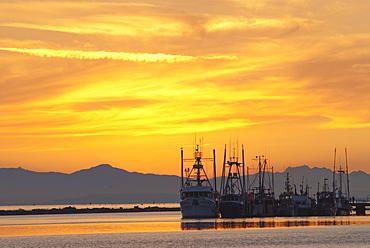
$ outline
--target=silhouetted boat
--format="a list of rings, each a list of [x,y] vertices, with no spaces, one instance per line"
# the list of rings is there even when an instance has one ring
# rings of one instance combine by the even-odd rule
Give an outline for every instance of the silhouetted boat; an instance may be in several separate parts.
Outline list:
[[[317,207],[314,215],[328,215],[332,216],[336,215],[339,216],[343,216],[350,215],[351,212],[349,188],[348,162],[347,157],[347,150],[345,147],[346,170],[342,170],[342,165],[339,166],[339,170],[336,170],[336,147],[334,153],[333,180],[332,185],[333,189],[330,192],[327,182],[328,179],[324,178],[324,184],[322,192],[317,192]],[[346,187],[344,187],[343,178],[344,173],[347,177]],[[337,178],[339,178],[339,185],[337,185]],[[343,190],[347,191],[344,194]]]
[[[294,194],[292,186],[290,184],[289,173],[287,173],[285,184],[285,191],[279,195],[278,210],[278,216],[297,216],[298,214],[298,210],[292,198]]]
[[[183,150],[181,150],[181,157],[182,163],[181,162],[182,173],[181,171],[182,179],[182,187],[180,191],[181,195],[181,199],[180,206],[183,219],[184,218],[204,218],[217,217],[218,215],[215,193],[213,188],[208,178],[203,166],[202,161],[202,152],[199,145],[196,145],[194,156],[195,160],[191,168],[185,169],[186,176],[185,183],[183,174],[184,170],[184,161],[189,160],[183,158]],[[214,170],[215,168],[215,151],[214,153],[214,157],[206,160],[214,161]]]
[[[274,190],[273,167],[269,167],[267,164],[267,161],[264,156],[256,156],[256,160],[258,161],[258,172],[253,180],[250,185],[248,182],[248,188],[246,204],[246,216],[276,216],[277,212],[277,200],[275,200]]]
[[[242,163],[238,162],[238,153],[234,146],[233,153],[230,157],[230,161],[226,161],[226,147],[224,153],[224,161],[222,173],[220,194],[219,201],[219,207],[220,213],[222,218],[232,218],[243,217],[245,214],[245,181],[241,179],[244,178],[245,171],[244,166],[244,150],[242,147]]]
[[[324,178],[324,185],[322,191],[318,191],[317,194],[317,203],[316,208],[314,212],[314,215],[325,216],[331,216],[336,215],[336,206],[334,193],[331,191],[329,191],[329,188],[327,182],[328,178]]]

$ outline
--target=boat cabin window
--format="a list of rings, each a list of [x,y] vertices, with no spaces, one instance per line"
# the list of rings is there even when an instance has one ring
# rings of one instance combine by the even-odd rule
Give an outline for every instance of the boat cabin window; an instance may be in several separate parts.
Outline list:
[[[223,196],[222,199],[224,201],[239,201],[239,197],[238,196],[228,195],[227,196]]]
[[[187,197],[212,197],[212,193],[210,192],[186,192],[182,194],[184,195],[182,196]]]

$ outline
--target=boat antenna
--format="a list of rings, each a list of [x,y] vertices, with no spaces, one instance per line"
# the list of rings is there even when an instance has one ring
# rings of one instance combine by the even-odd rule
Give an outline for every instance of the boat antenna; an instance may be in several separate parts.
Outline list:
[[[229,146],[229,159],[231,159],[232,155],[232,148],[231,144],[232,142],[230,137]]]
[[[197,136],[196,132],[194,132],[194,136],[193,147],[193,151],[197,150],[196,149],[197,141],[197,137],[195,136]]]
[[[239,146],[238,137],[236,140],[236,156],[237,158],[235,162],[238,162],[239,158]]]

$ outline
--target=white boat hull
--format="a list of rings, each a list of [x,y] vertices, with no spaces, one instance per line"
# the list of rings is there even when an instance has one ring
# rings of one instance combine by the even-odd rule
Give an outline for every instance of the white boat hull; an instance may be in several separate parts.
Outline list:
[[[180,202],[180,205],[183,219],[184,218],[212,218],[217,217],[217,209],[216,204],[214,199],[208,198],[204,198],[188,197],[190,198],[186,198]]]

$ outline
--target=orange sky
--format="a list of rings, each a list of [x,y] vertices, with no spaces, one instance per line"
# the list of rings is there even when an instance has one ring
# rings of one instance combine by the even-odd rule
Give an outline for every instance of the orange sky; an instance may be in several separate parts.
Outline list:
[[[38,171],[70,172],[104,163],[131,171],[162,174],[180,174],[180,147],[184,147],[186,156],[191,158],[194,133],[203,138],[205,155],[210,157],[212,149],[216,149],[220,168],[222,163],[223,145],[234,139],[245,145],[247,166],[255,155],[266,154],[276,171],[282,171],[289,166],[332,167],[334,147],[338,148],[338,161],[344,161],[344,146],[348,149],[350,171],[363,170],[370,173],[370,27],[369,22],[370,0],[343,1],[262,0],[181,1],[177,0],[105,1],[32,1],[0,0],[0,126],[0,167],[21,167]]]

